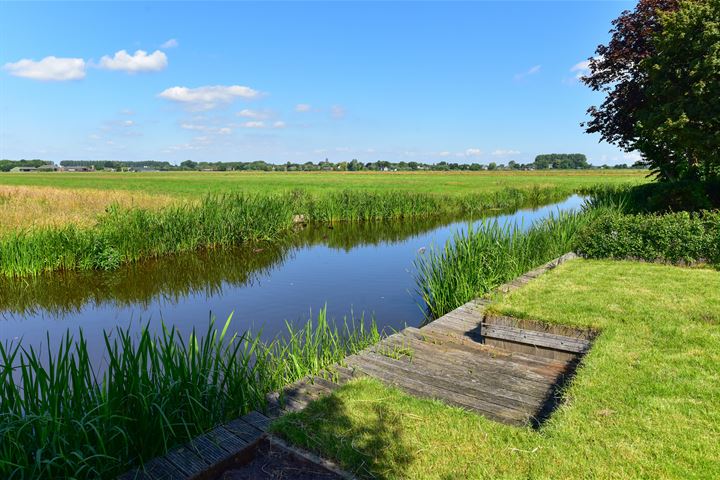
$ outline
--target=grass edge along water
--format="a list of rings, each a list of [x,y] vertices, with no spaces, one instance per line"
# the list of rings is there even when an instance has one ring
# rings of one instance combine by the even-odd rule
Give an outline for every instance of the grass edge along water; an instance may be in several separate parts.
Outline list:
[[[572,190],[534,187],[527,189],[508,188],[497,192],[454,196],[390,191],[381,193],[346,191],[317,195],[298,190],[290,193],[262,195],[230,194],[206,197],[198,202],[172,205],[158,211],[111,206],[99,217],[93,227],[80,227],[70,224],[59,227],[45,227],[18,229],[0,234],[0,274],[8,277],[36,275],[45,272],[67,270],[115,269],[124,264],[175,253],[261,241],[277,242],[290,235],[298,219],[308,222],[367,221],[395,220],[463,214],[470,216],[496,209],[514,209],[551,203],[571,195]]]
[[[265,406],[266,394],[327,367],[379,340],[380,334],[374,321],[367,326],[363,320],[347,322],[340,328],[326,319],[326,309],[321,309],[315,322],[310,321],[298,328],[288,323],[288,333],[269,342],[262,342],[258,333],[229,334],[232,315],[219,331],[212,320],[203,336],[192,333],[186,342],[173,327],[154,335],[146,328],[137,336],[120,327],[105,335],[106,364],[101,375],[97,365],[91,365],[87,341],[81,333],[76,340],[67,332],[55,350],[51,350],[49,337],[46,355],[20,343],[0,345],[0,477],[6,479],[41,478],[111,478],[136,464],[162,454],[170,448],[227,420]]]
[[[440,248],[418,257],[415,262],[417,291],[426,305],[426,320],[431,321],[449,312],[465,303],[522,274],[573,249],[576,236],[580,230],[608,208],[604,207],[591,208],[586,205],[581,212],[558,212],[543,220],[535,223],[526,231],[516,224],[501,225],[497,220],[483,221],[477,226],[468,225],[467,230],[458,232]]]

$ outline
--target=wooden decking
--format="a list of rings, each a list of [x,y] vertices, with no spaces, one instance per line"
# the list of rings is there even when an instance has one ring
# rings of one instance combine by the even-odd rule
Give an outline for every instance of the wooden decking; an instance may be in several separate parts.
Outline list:
[[[532,321],[489,315],[485,310],[488,300],[476,299],[421,328],[407,328],[354,355],[324,374],[302,380],[269,397],[267,414],[255,412],[222,426],[147,464],[145,470],[131,471],[122,478],[168,479],[213,478],[208,472],[215,471],[233,458],[237,459],[266,431],[271,419],[288,412],[301,410],[312,400],[328,394],[352,378],[370,376],[415,396],[435,399],[476,412],[498,422],[519,426],[526,425],[538,426],[550,415],[557,403],[557,393],[572,374],[582,355],[590,348],[594,332],[547,326]],[[508,291],[519,287],[559,264],[575,256],[568,254],[524,275],[512,282],[499,288]]]

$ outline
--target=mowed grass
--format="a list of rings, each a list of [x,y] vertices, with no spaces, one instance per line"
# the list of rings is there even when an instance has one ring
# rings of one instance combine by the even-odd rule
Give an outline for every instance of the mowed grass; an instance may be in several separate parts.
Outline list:
[[[365,477],[390,478],[720,478],[720,272],[643,263],[578,260],[563,265],[512,294],[499,298],[494,309],[501,313],[562,324],[596,328],[602,331],[565,393],[565,401],[540,430],[509,427],[441,403],[413,398],[372,380],[360,380],[344,386],[332,396],[310,405],[303,413],[286,416],[274,425],[275,430],[295,443],[338,460],[342,466]]]
[[[646,183],[647,171],[635,170],[610,170],[606,171],[488,172],[252,172],[169,172],[147,173],[62,173],[0,174],[0,185],[25,186],[40,186],[60,188],[139,191],[148,194],[200,197],[210,194],[241,193],[277,193],[300,189],[310,193],[333,192],[348,190],[360,190],[376,192],[387,191],[457,195],[472,193],[492,193],[508,188],[556,188],[570,191],[590,187],[600,184]]]

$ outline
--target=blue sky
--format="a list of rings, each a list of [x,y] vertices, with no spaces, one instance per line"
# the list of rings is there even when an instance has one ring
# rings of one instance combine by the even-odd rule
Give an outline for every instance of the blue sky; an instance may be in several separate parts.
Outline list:
[[[635,2],[518,2],[508,1],[447,3],[251,2],[0,3],[0,158],[159,160],[306,162],[324,160],[481,162],[531,161],[537,153],[584,152],[594,164],[632,163],[634,158],[582,131],[586,108],[602,99],[577,81],[578,64],[592,55],[597,44],[607,42],[611,20]]]

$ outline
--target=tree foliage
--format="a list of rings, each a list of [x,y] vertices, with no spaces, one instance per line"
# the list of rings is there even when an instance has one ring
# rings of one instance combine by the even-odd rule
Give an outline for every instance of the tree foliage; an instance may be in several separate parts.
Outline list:
[[[634,11],[625,11],[613,23],[610,42],[597,48],[595,57],[589,60],[590,73],[582,81],[594,90],[607,94],[603,103],[588,110],[591,119],[584,124],[588,133],[600,133],[602,140],[615,144],[627,151],[640,150],[646,163],[660,180],[704,180],[718,177],[720,149],[720,55],[720,6],[716,0],[640,0]]]
[[[634,11],[625,11],[612,22],[611,38],[607,45],[599,45],[593,58],[589,59],[589,74],[581,80],[592,89],[607,94],[601,106],[591,106],[588,110],[591,119],[584,124],[588,133],[599,133],[602,140],[615,144],[627,151],[636,150],[636,112],[648,102],[644,92],[647,81],[647,74],[641,66],[642,61],[655,52],[653,37],[661,28],[659,12],[675,10],[678,5],[678,0],[640,0]]]
[[[647,85],[644,93],[649,102],[637,111],[637,147],[652,160],[651,166],[660,174],[669,177],[704,180],[720,176],[720,1],[684,1],[678,10],[661,16],[662,30],[655,39],[655,53],[641,62],[641,67],[647,76]],[[656,157],[655,153],[670,152],[664,156]]]

